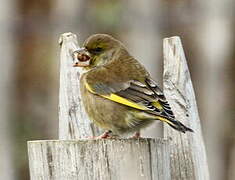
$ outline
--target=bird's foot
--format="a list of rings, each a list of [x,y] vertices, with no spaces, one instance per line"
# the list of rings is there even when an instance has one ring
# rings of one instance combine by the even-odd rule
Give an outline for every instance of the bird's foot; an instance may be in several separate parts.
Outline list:
[[[110,129],[109,131],[105,131],[104,133],[99,136],[93,137],[93,139],[103,139],[112,138],[111,134],[112,132]]]
[[[132,136],[129,138],[133,139],[137,139],[141,138],[140,132],[139,131],[137,132]]]

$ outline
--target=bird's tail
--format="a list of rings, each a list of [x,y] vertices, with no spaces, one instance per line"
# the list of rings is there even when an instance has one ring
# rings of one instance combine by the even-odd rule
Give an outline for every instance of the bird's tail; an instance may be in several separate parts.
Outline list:
[[[172,119],[168,119],[164,117],[158,117],[158,119],[164,122],[165,122],[173,128],[181,132],[185,133],[187,131],[193,132],[193,130],[189,128],[184,125],[179,121]]]

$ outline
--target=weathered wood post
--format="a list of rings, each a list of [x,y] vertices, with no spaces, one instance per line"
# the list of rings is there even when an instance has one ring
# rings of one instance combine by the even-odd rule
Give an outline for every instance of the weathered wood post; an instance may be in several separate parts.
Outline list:
[[[59,119],[60,123],[59,132],[59,140],[50,140],[28,141],[28,151],[31,180],[46,180],[50,179],[63,180],[112,180],[124,180],[128,179],[143,180],[166,180],[170,179],[170,162],[168,141],[163,139],[141,139],[137,140],[133,139],[87,140],[83,138],[94,135],[89,121],[83,109],[80,98],[79,84],[80,70],[72,67],[73,60],[71,55],[73,51],[79,48],[75,34],[70,33],[66,33],[61,36],[61,67],[60,90],[60,108]]]
[[[64,140],[73,139],[79,139],[93,136],[93,133],[91,123],[82,105],[81,99],[79,78],[82,73],[82,69],[73,67],[74,62],[73,61],[72,53],[79,48],[76,35],[71,33],[64,33],[59,40],[59,44],[61,45],[60,64],[60,79],[59,102],[59,139],[66,139]]]
[[[202,136],[200,121],[196,102],[193,88],[183,48],[179,37],[172,37],[170,38],[165,38],[163,43],[164,55],[164,75],[163,79],[164,85],[164,92],[175,114],[176,118],[194,130],[194,133],[190,133],[182,134],[177,132],[170,128],[166,124],[164,127],[164,136],[172,139],[171,144],[170,153],[171,165],[171,178],[179,180],[209,180],[209,175],[206,154],[204,143]]]

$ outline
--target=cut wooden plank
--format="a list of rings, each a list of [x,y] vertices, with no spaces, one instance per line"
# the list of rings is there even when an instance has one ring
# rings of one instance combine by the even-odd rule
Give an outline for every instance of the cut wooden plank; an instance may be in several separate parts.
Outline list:
[[[58,141],[54,140],[42,141],[28,141],[28,153],[30,165],[30,174],[31,180],[78,180],[125,180],[129,179],[142,180],[166,180],[170,179],[169,162],[170,162],[168,142],[162,139],[108,139],[104,140],[81,140],[77,141],[73,140],[69,141]]]
[[[164,38],[164,75],[163,79],[164,83],[164,92],[175,114],[177,120],[181,121],[181,122],[194,130],[194,133],[186,132],[188,133],[184,134],[178,132],[166,125],[164,127],[164,136],[173,140],[171,142],[172,146],[170,149],[171,156],[171,178],[174,179],[187,180],[191,179],[200,180],[205,180],[209,179],[209,175],[206,154],[204,143],[202,135],[200,121],[196,102],[193,88],[186,60],[180,38],[178,37],[173,37],[169,38]]]
[[[82,69],[73,67],[73,61],[72,53],[80,48],[77,41],[77,36],[72,33],[65,33],[61,35],[59,42],[61,46],[60,63],[60,78],[59,101],[59,139],[67,140],[72,139],[77,139],[89,137],[95,135],[93,126],[86,113],[82,104],[80,90],[80,84],[79,79],[82,73]]]

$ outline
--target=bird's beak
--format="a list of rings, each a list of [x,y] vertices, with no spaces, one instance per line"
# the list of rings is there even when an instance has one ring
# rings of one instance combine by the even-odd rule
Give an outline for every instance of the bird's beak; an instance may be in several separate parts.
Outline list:
[[[90,54],[85,48],[81,48],[81,49],[74,51],[73,54],[74,63],[73,67],[84,67],[89,66],[90,62]]]

